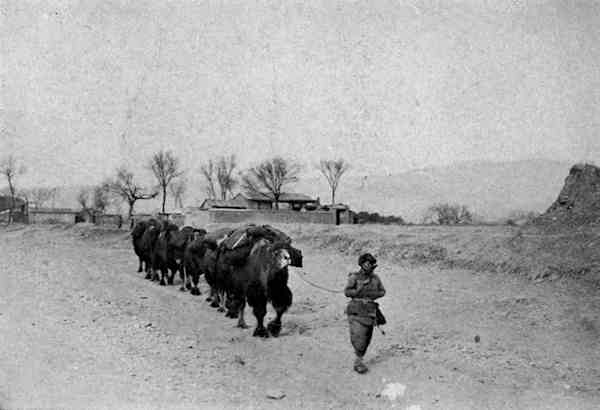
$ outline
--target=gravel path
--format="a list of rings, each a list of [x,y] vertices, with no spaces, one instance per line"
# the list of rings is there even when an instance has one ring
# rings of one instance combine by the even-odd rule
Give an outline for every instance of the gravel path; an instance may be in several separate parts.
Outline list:
[[[327,293],[309,286],[292,273],[293,306],[284,317],[282,336],[264,340],[251,337],[254,318],[247,310],[249,330],[235,329],[235,322],[210,308],[202,296],[197,297],[178,291],[179,285],[163,287],[142,279],[126,233],[69,228],[26,226],[0,229],[0,407],[8,409],[29,408],[141,408],[261,408],[339,408],[458,409],[600,409],[600,367],[597,322],[600,303],[596,295],[556,284],[535,285],[521,278],[456,270],[439,270],[431,265],[412,268],[391,266],[382,260],[378,269],[389,294],[380,302],[388,320],[386,335],[376,332],[367,356],[370,372],[362,376],[351,371],[352,356],[343,309],[347,300],[342,295]],[[305,256],[305,269],[311,281],[340,290],[355,262],[332,251],[311,248],[309,242],[299,242]],[[404,394],[393,401],[380,394],[390,382],[405,385]],[[284,393],[280,400],[266,396]]]

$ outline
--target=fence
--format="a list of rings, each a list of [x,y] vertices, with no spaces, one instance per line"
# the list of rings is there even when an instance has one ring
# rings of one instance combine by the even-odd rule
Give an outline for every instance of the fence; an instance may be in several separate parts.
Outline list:
[[[43,223],[52,224],[60,223],[67,224],[73,224],[76,222],[76,218],[79,212],[69,209],[43,209],[29,208],[28,213],[27,221],[31,224],[45,224]]]
[[[180,227],[184,226],[185,220],[185,215],[180,213],[160,213],[156,214],[136,214],[132,215],[130,222],[130,228],[133,228],[137,222],[150,219],[156,219],[160,221],[167,220]]]
[[[252,222],[257,223],[272,224],[301,223],[328,224],[333,225],[342,223],[352,223],[352,213],[348,212],[341,213],[337,210],[323,211],[319,210],[309,211],[244,209],[211,209],[188,211],[184,214],[177,213],[171,214],[134,214],[127,227],[131,229],[137,222],[153,218],[160,220],[166,219],[180,227],[187,225],[198,227],[203,227],[212,223],[228,223],[232,224]],[[75,224],[78,211],[63,209],[29,209],[29,223],[60,223]],[[106,226],[123,227],[125,221],[121,215],[111,214],[95,214],[93,220],[96,225]]]
[[[209,210],[200,210],[196,209],[194,210],[190,210],[185,212],[185,222],[184,220],[185,225],[191,226],[199,228],[203,228],[210,223],[209,216]]]

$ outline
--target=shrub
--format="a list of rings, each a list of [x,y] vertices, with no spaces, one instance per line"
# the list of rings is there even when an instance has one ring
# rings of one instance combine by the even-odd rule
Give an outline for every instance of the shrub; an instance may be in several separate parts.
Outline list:
[[[427,210],[422,223],[429,224],[449,225],[462,224],[469,224],[473,223],[473,213],[464,205],[444,203],[440,203],[430,206]]]
[[[405,222],[403,218],[399,216],[392,216],[394,215],[385,216],[381,215],[377,212],[371,213],[365,211],[361,211],[356,214],[356,223],[362,224],[373,223],[379,223],[388,225],[393,224],[403,225]]]

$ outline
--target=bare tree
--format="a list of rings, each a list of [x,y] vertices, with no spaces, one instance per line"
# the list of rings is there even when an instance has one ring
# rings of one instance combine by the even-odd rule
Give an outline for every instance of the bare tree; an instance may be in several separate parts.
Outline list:
[[[77,202],[81,208],[81,210],[89,216],[93,216],[94,212],[98,211],[104,213],[110,204],[110,191],[108,182],[104,182],[94,186],[82,187],[79,191],[77,197]]]
[[[16,181],[17,177],[25,173],[26,169],[23,165],[19,164],[19,161],[11,154],[4,158],[0,164],[0,170],[7,180],[9,191],[10,202],[9,207],[9,211],[8,224],[12,223],[13,219],[13,208],[15,207],[16,189]]]
[[[92,190],[93,194],[93,207],[94,211],[99,211],[104,213],[109,205],[110,203],[110,196],[109,198],[110,191],[108,182],[105,182],[98,185],[94,186]]]
[[[88,188],[81,188],[78,193],[77,198],[77,202],[80,206],[82,210],[87,211],[91,209],[89,190]]]
[[[206,191],[209,199],[216,199],[215,178],[216,169],[215,165],[212,160],[209,160],[207,164],[201,166],[201,171],[207,182]]]
[[[33,188],[27,191],[26,193],[29,204],[34,207],[44,207],[49,202],[54,202],[57,196],[58,188],[36,187],[38,188]]]
[[[342,176],[349,168],[349,164],[345,160],[341,158],[337,160],[321,160],[318,166],[318,168],[321,173],[327,180],[329,184],[331,191],[331,205],[335,204],[335,196],[340,180]]]
[[[237,165],[236,160],[234,154],[229,157],[223,156],[219,158],[216,168],[217,181],[219,186],[222,200],[226,200],[228,194],[232,194],[233,188],[237,185],[237,181],[233,175],[233,173]]]
[[[186,180],[182,178],[172,182],[169,187],[170,194],[171,194],[174,200],[174,208],[183,208],[183,199],[186,189]]]
[[[134,179],[134,174],[124,166],[117,169],[117,174],[114,180],[108,182],[108,190],[116,196],[120,198],[127,203],[129,207],[128,212],[128,220],[130,221],[132,217],[135,204],[138,200],[146,200],[154,198],[158,195],[157,191],[148,193],[146,189],[136,183]]]
[[[165,213],[165,209],[167,193],[167,189],[169,185],[175,178],[179,177],[182,173],[179,169],[179,159],[170,151],[164,151],[162,150],[154,154],[150,162],[149,166],[157,180],[159,188],[162,190],[162,212]]]
[[[433,223],[443,225],[466,224],[472,223],[473,219],[473,215],[469,209],[464,205],[442,203],[436,204],[428,208],[423,223]]]
[[[302,167],[293,161],[284,159],[280,157],[276,157],[269,160],[266,160],[257,166],[250,168],[242,177],[242,186],[247,192],[263,194],[265,190],[271,195],[276,207],[274,208],[279,209],[279,199],[282,193],[282,189],[284,185],[298,181],[298,175]]]
[[[228,157],[222,156],[215,161],[209,160],[207,164],[201,167],[201,171],[207,182],[206,192],[210,199],[217,199],[217,184],[218,186],[221,200],[226,200],[228,195],[231,195],[233,190],[237,184],[237,181],[234,175],[234,171],[237,165],[237,164],[234,154]]]

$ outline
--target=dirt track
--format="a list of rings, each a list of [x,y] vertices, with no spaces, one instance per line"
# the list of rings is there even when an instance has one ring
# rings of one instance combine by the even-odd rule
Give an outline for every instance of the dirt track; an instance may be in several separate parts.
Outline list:
[[[293,273],[290,280],[295,302],[284,319],[281,337],[264,340],[251,337],[252,330],[235,329],[235,322],[212,310],[204,300],[178,291],[179,286],[162,287],[142,279],[126,233],[56,227],[17,227],[0,230],[0,382],[0,407],[5,408],[320,408],[359,408],[484,409],[591,409],[600,408],[599,297],[571,283],[546,283],[535,285],[522,277],[457,270],[438,270],[432,264],[414,268],[393,266],[382,259],[378,271],[389,293],[380,303],[388,319],[385,337],[377,332],[366,358],[372,371],[362,376],[351,371],[352,356],[343,309],[347,299],[308,286]],[[299,242],[311,280],[328,287],[342,289],[348,271],[355,268],[355,260],[326,249],[312,249],[309,242]],[[390,381],[406,385],[405,395],[394,402],[378,395]],[[271,389],[283,392],[285,397],[276,401],[265,396]],[[248,315],[249,326],[255,325],[252,315]]]

